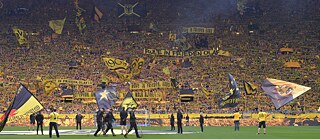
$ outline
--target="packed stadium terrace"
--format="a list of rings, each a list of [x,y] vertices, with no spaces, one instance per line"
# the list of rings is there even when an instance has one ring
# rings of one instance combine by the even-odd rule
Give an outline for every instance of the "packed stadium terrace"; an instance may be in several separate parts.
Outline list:
[[[0,70],[1,76],[0,99],[0,111],[5,111],[10,104],[20,83],[25,84],[44,106],[53,106],[61,109],[60,113],[94,113],[97,109],[96,103],[91,103],[89,97],[75,97],[95,92],[105,76],[110,82],[118,84],[117,90],[121,95],[127,88],[115,72],[108,69],[102,58],[111,57],[127,60],[129,64],[135,58],[144,58],[145,62],[139,75],[134,76],[130,82],[145,82],[168,81],[173,78],[179,82],[178,87],[186,86],[195,90],[194,101],[185,103],[180,101],[179,91],[175,89],[161,89],[143,90],[147,93],[161,92],[162,97],[136,98],[140,109],[149,109],[153,113],[169,113],[175,108],[179,107],[190,113],[199,113],[200,109],[206,113],[227,113],[232,112],[233,108],[219,109],[216,101],[229,92],[227,74],[230,73],[234,76],[240,87],[243,101],[237,106],[241,111],[252,112],[261,107],[271,111],[275,109],[272,102],[259,87],[256,95],[244,97],[242,81],[247,81],[259,85],[266,77],[284,80],[311,87],[311,89],[290,103],[281,108],[279,112],[289,113],[316,112],[320,105],[319,71],[320,67],[319,52],[320,48],[319,43],[320,4],[318,0],[280,0],[257,1],[249,0],[249,5],[245,12],[240,14],[237,9],[236,2],[221,0],[204,1],[164,0],[158,3],[151,0],[137,0],[145,10],[145,15],[140,17],[132,16],[118,17],[118,6],[115,0],[101,1],[79,0],[79,6],[85,10],[82,15],[85,20],[86,27],[81,34],[74,20],[76,16],[74,1],[57,0],[53,1],[45,0],[31,0],[27,1],[12,0],[2,1],[3,6],[0,10]],[[143,49],[161,49],[176,50],[186,49],[191,51],[211,49],[229,51],[231,56],[215,55],[211,56],[177,57],[145,55]],[[92,86],[61,84],[55,89],[48,91],[41,81],[50,79],[89,80],[93,82]],[[182,34],[182,27],[207,27],[215,29],[213,34]],[[57,20],[67,18],[61,36],[54,33],[47,23],[51,20]],[[27,43],[20,45],[11,27],[16,27],[27,32]],[[177,39],[184,39],[184,43],[190,44],[188,48],[182,48],[168,37],[171,32],[177,34]],[[74,92],[71,102],[62,97],[62,88],[69,88]],[[93,18],[94,6],[98,7],[103,14],[99,24]],[[301,66],[293,68],[283,66],[285,62],[299,62]],[[292,48],[294,52],[281,52],[279,48]],[[198,41],[204,39],[208,40],[206,45],[196,45]],[[170,75],[164,74],[163,69],[169,67]],[[183,64],[188,59],[192,62],[190,67]],[[204,93],[201,88],[211,90],[209,94]],[[114,108],[119,106],[123,97],[120,98]],[[81,64],[70,66],[70,61]],[[250,28],[250,23],[254,24],[255,28]],[[124,0],[119,3],[131,2]]]

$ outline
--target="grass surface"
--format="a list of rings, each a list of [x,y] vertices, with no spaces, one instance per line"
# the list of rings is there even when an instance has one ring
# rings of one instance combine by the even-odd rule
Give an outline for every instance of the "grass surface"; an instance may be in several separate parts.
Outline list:
[[[179,135],[181,134],[167,135],[144,135],[143,138],[146,139],[237,139],[235,138],[244,139],[303,139],[315,139],[320,137],[320,126],[314,127],[282,127],[279,126],[275,127],[267,127],[267,134],[265,135],[263,134],[257,135],[257,127],[240,127],[240,131],[235,132],[233,127],[204,127],[204,133],[199,133],[200,127],[183,127],[184,131],[193,131],[197,133],[191,134],[185,134]],[[59,138],[66,139],[94,139],[105,138],[120,139],[124,139],[124,137],[118,134],[116,137],[106,136],[102,136],[95,137],[92,135],[63,135]],[[33,135],[0,135],[0,139],[21,139],[19,138],[28,139],[45,139],[49,138],[48,135],[41,136]],[[166,130],[171,129],[168,127],[143,127],[144,130]],[[5,127],[5,131],[23,130],[27,130],[27,127]],[[59,127],[59,129],[74,129],[74,127]],[[137,138],[133,135],[129,135],[127,139],[134,139]],[[87,127],[84,129],[94,129],[94,127]],[[44,129],[46,130],[49,128],[45,127]],[[119,130],[119,127],[115,128]],[[54,135],[53,138],[57,138]]]

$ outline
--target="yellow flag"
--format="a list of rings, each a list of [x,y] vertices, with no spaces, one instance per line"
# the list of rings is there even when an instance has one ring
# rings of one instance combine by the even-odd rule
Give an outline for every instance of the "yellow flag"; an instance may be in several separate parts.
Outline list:
[[[164,70],[162,70],[165,74],[170,75],[170,71],[168,66],[164,68],[162,69]]]
[[[134,60],[131,65],[131,69],[132,67],[131,72],[132,75],[136,75],[141,73],[141,69],[142,69],[144,63],[144,59],[142,58],[138,58],[134,59]]]
[[[228,51],[219,50],[218,53],[218,55],[223,56],[229,56],[227,57],[231,56],[230,52]]]
[[[27,42],[26,33],[26,32],[22,30],[15,27],[11,28],[13,29],[13,33],[14,32],[17,39],[20,45],[26,43]]]
[[[124,60],[122,60],[114,58],[103,58],[103,60],[108,68],[111,70],[126,69],[128,68],[129,64]]]
[[[53,20],[49,21],[49,25],[52,30],[57,34],[61,34],[63,29],[66,18],[62,19],[64,20]]]
[[[175,41],[176,39],[176,34],[170,32],[169,35],[169,40],[171,41]]]

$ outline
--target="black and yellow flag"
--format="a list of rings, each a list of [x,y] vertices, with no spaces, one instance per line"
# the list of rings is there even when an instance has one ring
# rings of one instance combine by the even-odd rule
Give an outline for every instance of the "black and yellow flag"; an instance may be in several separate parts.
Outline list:
[[[138,104],[133,97],[133,96],[131,92],[128,92],[125,96],[123,100],[123,101],[120,106],[120,110],[122,110],[122,108],[125,108],[125,110],[129,109],[127,108],[134,109],[138,107]]]
[[[257,88],[258,86],[245,81],[243,81],[245,91],[246,95],[255,95],[257,92]]]
[[[13,101],[9,107],[6,112],[0,119],[0,132],[2,131],[5,126],[5,125],[7,122],[11,122],[16,120],[23,119],[25,116],[30,115],[39,111],[43,109],[44,108],[43,106],[24,85],[21,84]]]
[[[129,64],[124,60],[119,59],[115,58],[103,58],[103,60],[108,68],[111,70],[126,69],[128,68]]]
[[[136,75],[141,73],[141,70],[144,64],[144,59],[142,58],[138,58],[134,59],[134,60],[131,65],[131,73],[132,75]]]
[[[12,28],[15,35],[20,45],[23,44],[27,43],[27,41],[26,32],[24,30],[16,28],[17,27],[14,27]]]

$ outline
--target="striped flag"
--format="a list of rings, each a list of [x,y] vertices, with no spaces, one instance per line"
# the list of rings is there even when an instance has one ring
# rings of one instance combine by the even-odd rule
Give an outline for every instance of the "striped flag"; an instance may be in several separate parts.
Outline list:
[[[103,14],[95,5],[95,9],[94,7],[95,11],[94,14],[95,12],[94,17],[94,18],[99,24],[102,18]]]
[[[291,101],[312,88],[308,87],[293,83],[285,81],[275,79],[267,78],[262,84],[261,86],[264,91],[270,97],[274,104],[276,108],[277,109],[278,109],[284,105]]]
[[[33,114],[43,109],[44,108],[43,106],[24,85],[21,84],[15,97],[13,101],[7,110],[5,114],[0,117],[0,132],[2,131],[5,126],[7,122],[11,122],[16,120],[23,119],[25,116]]]

